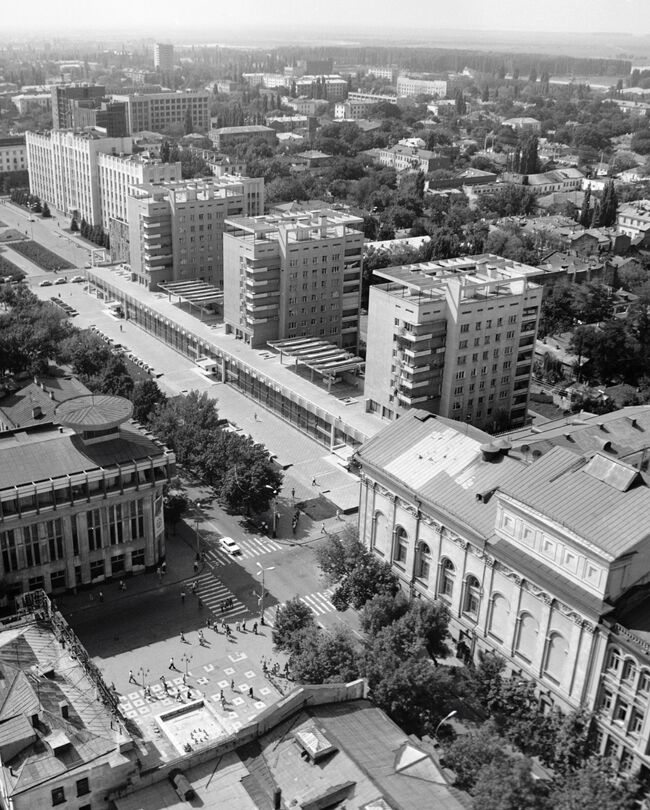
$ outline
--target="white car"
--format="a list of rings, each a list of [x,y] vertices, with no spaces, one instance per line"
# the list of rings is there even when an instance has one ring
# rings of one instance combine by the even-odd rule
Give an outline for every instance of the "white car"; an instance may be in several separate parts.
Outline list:
[[[241,550],[239,546],[232,538],[228,537],[222,537],[219,541],[221,548],[225,551],[232,556],[237,556],[242,554]]]
[[[52,286],[52,282],[48,279],[43,279],[39,284],[40,287],[45,287]]]
[[[67,281],[65,277],[58,277],[54,282],[55,285],[61,285],[67,283]]]
[[[85,280],[84,276],[78,275],[74,276],[69,280],[73,283],[83,283]]]

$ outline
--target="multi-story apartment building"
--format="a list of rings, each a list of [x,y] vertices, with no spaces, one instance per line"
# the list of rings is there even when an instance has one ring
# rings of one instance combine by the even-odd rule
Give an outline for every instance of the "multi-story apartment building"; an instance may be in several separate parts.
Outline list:
[[[54,411],[55,425],[42,425],[0,433],[0,544],[2,577],[12,594],[40,588],[53,593],[153,568],[164,554],[164,524],[162,512],[162,487],[174,472],[174,456],[128,420],[133,410],[130,402],[119,397],[84,395],[61,402]]]
[[[103,154],[119,155],[132,152],[132,138],[108,138],[92,129],[79,134],[69,130],[54,130],[45,134],[26,132],[27,161],[29,173],[30,191],[69,216],[75,212],[92,224],[102,224],[98,155]]]
[[[135,280],[150,289],[156,289],[160,283],[193,279],[199,279],[218,287],[223,287],[224,280],[223,247],[224,222],[227,217],[240,215],[253,216],[260,214],[264,207],[264,180],[228,175],[220,177],[131,186],[127,205],[128,215],[131,271]]]
[[[216,149],[229,149],[241,143],[245,143],[253,140],[262,139],[271,145],[277,144],[277,134],[274,128],[259,124],[261,125],[232,126],[211,129],[208,134]]]
[[[617,225],[618,229],[629,236],[633,239],[640,237],[646,237],[650,231],[650,200],[644,199],[627,203],[619,207],[617,214]]]
[[[369,110],[377,102],[370,99],[356,100],[349,99],[343,102],[337,102],[335,106],[335,119],[342,120],[358,120],[367,117]]]
[[[109,230],[112,219],[127,222],[128,213],[127,208],[128,190],[131,185],[181,181],[181,162],[165,163],[157,159],[148,158],[139,154],[131,155],[99,154],[97,158],[101,201],[101,223],[105,230]]]
[[[103,101],[94,101],[72,100],[71,107],[72,128],[81,129],[89,127],[103,129],[108,137],[124,137],[128,135],[127,112],[126,106],[123,102]]]
[[[54,130],[70,128],[74,126],[73,113],[74,101],[81,101],[98,103],[106,99],[106,88],[102,85],[73,84],[71,85],[56,85],[51,88],[51,99],[53,126]]]
[[[500,257],[482,256],[455,259],[376,271],[375,275],[387,280],[370,288],[367,341],[368,345],[364,394],[367,410],[393,420],[413,406],[448,417],[491,429],[523,425],[526,419],[532,363],[543,289],[527,277],[536,270],[523,265],[509,266]]]
[[[393,168],[398,172],[415,170],[428,173],[437,169],[448,168],[451,164],[450,158],[437,152],[407,145],[399,144],[378,150],[378,162],[385,166]]]
[[[433,80],[402,75],[397,78],[396,85],[396,91],[398,96],[407,97],[415,97],[420,95],[429,96],[434,96],[444,98],[447,93],[447,80]]]
[[[9,172],[24,171],[27,169],[27,156],[25,134],[21,135],[0,137],[0,174]]]
[[[615,435],[598,428],[590,451],[569,425],[562,428],[561,445],[531,453],[525,437],[507,441],[414,409],[367,442],[356,454],[361,466],[359,529],[363,542],[392,567],[404,590],[414,596],[446,605],[458,657],[470,659],[487,649],[505,658],[509,674],[535,681],[542,704],[568,710],[581,706],[596,713],[600,751],[619,760],[621,771],[650,766],[650,641],[648,637],[650,550],[646,517],[650,512],[650,488],[647,474],[618,456],[623,452]]]
[[[297,94],[311,98],[321,98],[326,101],[334,101],[346,99],[348,92],[348,82],[344,79],[337,75],[305,75],[295,81]]]
[[[210,94],[206,91],[180,91],[176,92],[115,94],[113,101],[126,103],[129,134],[145,130],[161,132],[173,125],[185,125],[187,110],[191,114],[193,131],[206,132],[210,126]]]
[[[346,213],[323,209],[300,214],[231,219],[227,220],[224,241],[224,320],[227,333],[233,333],[255,348],[271,340],[304,336],[319,337],[356,351],[358,343],[358,327],[364,238],[360,228],[361,218]]]
[[[368,101],[374,103],[378,103],[383,101],[391,103],[395,103],[398,99],[393,95],[373,93],[364,91],[352,91],[348,94],[347,101]]]
[[[155,43],[153,52],[155,69],[163,73],[172,73],[174,69],[174,48],[173,44]]]
[[[383,78],[392,83],[396,80],[398,71],[397,68],[388,66],[371,66],[366,69],[366,74],[379,78]]]

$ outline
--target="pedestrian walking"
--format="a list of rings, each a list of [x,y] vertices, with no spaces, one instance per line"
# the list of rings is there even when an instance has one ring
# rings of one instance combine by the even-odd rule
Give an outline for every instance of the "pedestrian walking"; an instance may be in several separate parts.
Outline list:
[[[253,698],[253,686],[249,687],[249,697],[252,698]]]
[[[99,601],[101,602],[105,601],[104,600],[103,592],[101,590],[99,593]]]
[[[196,594],[198,585],[199,584],[195,581],[194,581],[191,586],[192,592],[194,594]]]
[[[162,570],[160,566],[156,569],[156,573],[159,581],[160,582],[162,578]]]
[[[340,520],[341,518],[341,514],[340,509],[337,508],[336,512],[336,516],[337,520]]]
[[[182,680],[183,685],[185,685],[187,684],[187,680],[186,675],[187,674],[183,673]]]
[[[121,323],[120,326],[120,332],[123,332],[123,327]]]
[[[195,574],[198,573],[199,567],[199,563],[196,559],[193,564],[194,572]]]
[[[161,565],[162,574],[165,575],[167,571],[167,565],[165,561],[163,561]]]
[[[254,421],[257,422],[258,420],[257,412],[254,412]]]
[[[220,689],[220,700],[223,700],[224,698],[224,694],[223,689],[224,688]]]
[[[237,632],[240,632],[241,630],[240,624],[238,621],[236,624],[236,628]]]
[[[207,619],[206,617],[206,628],[208,628],[209,630],[211,623],[209,616]]]
[[[246,632],[246,621],[244,620],[242,624],[242,628],[243,632]]]
[[[258,625],[256,621],[253,625],[253,632],[256,636],[257,635],[258,627]]]
[[[295,487],[293,487],[291,491],[292,500],[293,499],[295,499]]]
[[[204,643],[204,638],[203,631],[201,630],[198,631],[199,641],[200,645],[203,645]]]
[[[313,486],[317,486],[317,482],[315,477],[313,477],[311,484]]]
[[[232,691],[236,690],[235,689],[235,684],[234,679],[231,679],[231,683],[230,686]]]
[[[321,531],[324,535],[325,534],[327,533],[325,523],[323,522],[321,526]]]
[[[169,666],[169,670],[177,670],[177,668],[174,662],[174,658],[172,657],[171,656]]]
[[[129,683],[132,683],[137,684],[137,682],[134,676],[132,669],[130,669],[129,672]]]
[[[187,700],[191,700],[192,698],[191,690],[192,689],[188,688],[187,693]]]
[[[180,634],[180,639],[181,643],[187,643],[183,631],[181,631]]]
[[[125,580],[120,580],[120,583],[119,583],[121,591],[126,591],[126,585],[124,581]]]
[[[180,594],[181,600],[184,605],[185,599],[185,591],[181,589]]]

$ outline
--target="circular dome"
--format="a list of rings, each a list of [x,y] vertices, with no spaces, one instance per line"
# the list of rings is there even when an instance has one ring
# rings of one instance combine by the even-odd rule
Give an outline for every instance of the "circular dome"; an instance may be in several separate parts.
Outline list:
[[[61,424],[78,432],[103,431],[120,425],[131,417],[133,412],[133,406],[130,401],[122,397],[107,395],[82,395],[62,402],[56,408],[54,414],[56,420]]]

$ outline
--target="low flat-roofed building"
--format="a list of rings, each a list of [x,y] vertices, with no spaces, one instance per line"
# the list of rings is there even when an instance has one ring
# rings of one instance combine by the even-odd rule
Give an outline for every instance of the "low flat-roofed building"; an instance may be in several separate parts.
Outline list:
[[[175,456],[129,419],[132,413],[132,404],[124,398],[100,395],[81,395],[58,403],[53,415],[54,423],[0,432],[0,523],[1,573],[11,595],[40,588],[48,592],[57,592],[152,569],[164,555],[164,520],[162,510],[162,488],[175,471]]]
[[[221,149],[228,148],[240,143],[258,139],[262,139],[271,145],[277,144],[276,130],[271,127],[260,125],[247,125],[245,126],[237,126],[223,127],[212,129],[208,132],[208,136],[217,149]]]

